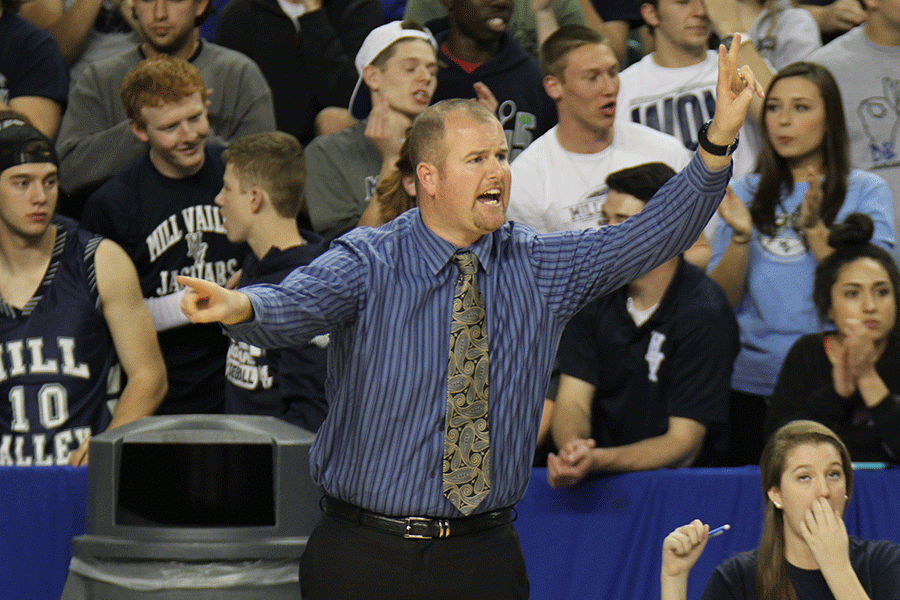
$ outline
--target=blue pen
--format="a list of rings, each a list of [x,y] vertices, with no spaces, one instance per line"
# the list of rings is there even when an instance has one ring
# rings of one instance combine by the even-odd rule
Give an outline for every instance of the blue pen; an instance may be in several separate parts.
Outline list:
[[[722,534],[726,531],[730,529],[730,524],[726,524],[714,529],[709,532],[708,537],[714,537]]]

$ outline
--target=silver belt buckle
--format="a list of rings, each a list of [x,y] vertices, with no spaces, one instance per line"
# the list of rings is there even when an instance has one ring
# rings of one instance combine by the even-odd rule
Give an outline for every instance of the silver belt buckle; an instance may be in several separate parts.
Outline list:
[[[428,523],[434,521],[432,519],[421,517],[406,517],[406,530],[404,534],[404,538],[409,539],[433,539],[433,536],[412,533],[412,527],[415,522]],[[440,534],[436,537],[443,538],[449,536],[449,521],[445,520],[434,520],[440,527]]]

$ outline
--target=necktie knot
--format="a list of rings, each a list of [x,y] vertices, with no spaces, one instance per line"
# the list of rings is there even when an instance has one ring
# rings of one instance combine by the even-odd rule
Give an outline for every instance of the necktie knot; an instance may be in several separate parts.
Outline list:
[[[456,252],[451,258],[451,261],[457,265],[463,275],[476,275],[478,268],[478,260],[475,254],[470,251]]]

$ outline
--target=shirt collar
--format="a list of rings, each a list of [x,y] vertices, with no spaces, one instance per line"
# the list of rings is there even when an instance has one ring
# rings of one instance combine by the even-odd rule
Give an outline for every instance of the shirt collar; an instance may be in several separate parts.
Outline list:
[[[459,248],[453,244],[441,238],[427,227],[422,220],[419,209],[415,208],[406,213],[410,219],[411,229],[411,235],[414,251],[419,252],[429,271],[435,275],[449,262],[452,255],[463,248]],[[484,235],[473,244],[464,249],[472,251],[476,255],[483,270],[489,273],[491,264],[494,244],[493,240],[495,233]]]

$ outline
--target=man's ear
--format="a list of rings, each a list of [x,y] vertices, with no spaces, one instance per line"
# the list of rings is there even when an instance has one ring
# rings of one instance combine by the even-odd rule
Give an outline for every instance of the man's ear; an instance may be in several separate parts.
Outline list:
[[[378,68],[370,64],[364,67],[362,75],[365,84],[371,91],[378,91],[380,84],[380,72]]]
[[[411,198],[417,198],[416,179],[414,176],[403,176],[401,179],[401,183],[403,187],[407,193]]]
[[[267,192],[258,186],[253,186],[250,191],[251,196],[250,201],[250,207],[253,214],[259,214],[265,207],[271,203],[270,197]]]
[[[555,101],[560,101],[562,94],[562,84],[556,76],[550,75],[546,75],[543,79],[543,86],[548,96]]]
[[[652,29],[659,25],[659,19],[656,7],[649,3],[643,3],[640,8],[641,15],[644,20]]]
[[[200,17],[206,9],[208,4],[212,0],[198,0],[195,12],[195,17]]]
[[[129,125],[132,132],[135,137],[139,140],[143,142],[148,142],[149,138],[144,127],[139,126],[135,120],[129,118]]]
[[[416,173],[419,183],[419,188],[427,197],[434,197],[436,194],[437,182],[439,175],[436,167],[430,163],[424,162],[420,162],[416,167]]]

